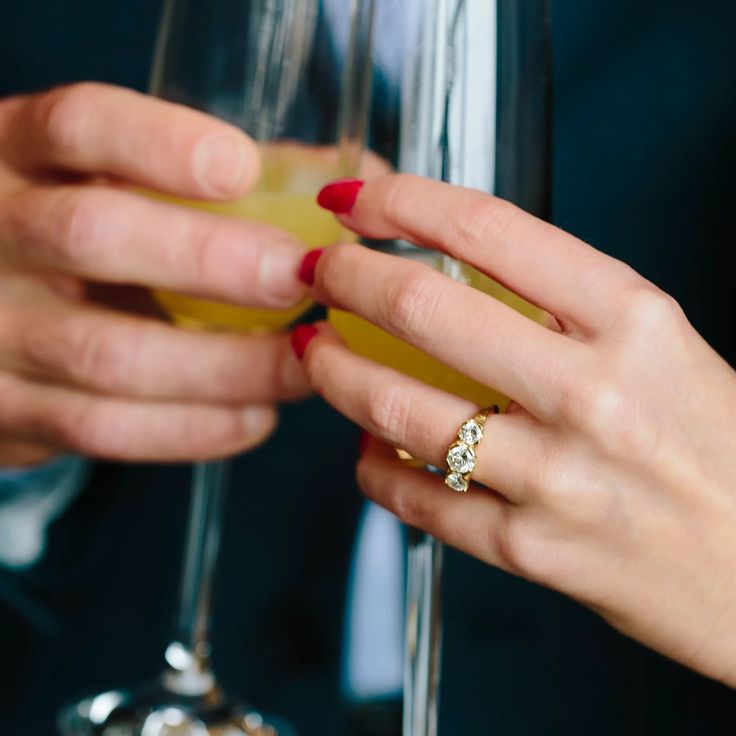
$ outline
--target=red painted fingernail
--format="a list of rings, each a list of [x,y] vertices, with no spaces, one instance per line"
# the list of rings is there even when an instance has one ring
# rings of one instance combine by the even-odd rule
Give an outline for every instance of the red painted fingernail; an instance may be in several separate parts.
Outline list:
[[[318,204],[323,208],[337,214],[349,214],[352,210],[359,192],[364,183],[362,180],[351,178],[346,178],[333,181],[322,188],[317,197]]]
[[[325,250],[321,249],[311,250],[304,256],[298,272],[299,279],[304,283],[310,286],[314,284],[317,263]]]
[[[370,439],[370,435],[367,431],[363,430],[360,434],[359,441],[358,446],[359,444],[359,454],[363,455],[369,443]]]
[[[291,342],[292,348],[297,358],[301,361],[311,340],[318,334],[318,330],[312,324],[300,324],[291,332]]]

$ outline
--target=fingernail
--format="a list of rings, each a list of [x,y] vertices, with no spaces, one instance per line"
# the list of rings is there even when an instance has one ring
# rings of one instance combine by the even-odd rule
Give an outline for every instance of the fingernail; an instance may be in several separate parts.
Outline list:
[[[238,140],[234,134],[220,133],[204,139],[196,148],[194,154],[194,167],[195,173],[201,184],[212,194],[216,196],[236,194],[245,176],[247,157],[247,147],[243,142]]]
[[[318,204],[323,208],[337,214],[349,214],[352,210],[359,192],[364,183],[362,180],[351,178],[346,178],[337,180],[328,184],[322,188],[317,197]]]
[[[258,275],[259,283],[264,295],[271,298],[273,306],[285,307],[294,305],[305,296],[305,290],[303,285],[300,281],[300,261],[303,257],[304,249],[295,243],[274,242],[268,245],[261,258]]]
[[[362,456],[365,452],[369,443],[370,439],[370,435],[367,431],[363,430],[360,434],[359,439],[359,454]]]
[[[314,285],[316,268],[318,262],[324,251],[324,248],[321,249],[311,250],[304,256],[298,271],[298,278],[304,283],[310,286]]]
[[[275,426],[275,415],[273,409],[267,407],[255,406],[249,406],[241,411],[241,418],[244,434],[250,437],[258,437],[267,435],[271,433]]]
[[[318,334],[318,330],[311,324],[298,325],[291,333],[291,342],[292,348],[297,358],[301,361],[311,340]]]

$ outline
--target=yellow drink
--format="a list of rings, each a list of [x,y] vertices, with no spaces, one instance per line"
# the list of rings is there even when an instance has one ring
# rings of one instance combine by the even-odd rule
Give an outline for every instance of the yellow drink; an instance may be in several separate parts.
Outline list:
[[[329,321],[349,347],[355,352],[429,384],[469,400],[484,408],[496,404],[504,411],[510,400],[494,389],[484,385],[447,366],[420,350],[402,341],[356,315],[331,308],[329,315]],[[512,307],[523,314],[538,321],[543,320],[544,312],[533,306],[487,277],[473,269],[467,268],[465,274],[469,283]]]
[[[152,197],[171,203],[203,210],[220,215],[255,221],[275,226],[292,234],[305,243],[306,249],[315,249],[345,239],[345,231],[332,214],[320,208],[316,203],[316,193],[323,184],[336,176],[334,160],[326,154],[293,145],[272,148],[264,153],[263,174],[256,190],[240,200],[227,203],[218,203],[180,199],[149,192]],[[223,329],[237,331],[274,330],[286,326],[312,305],[308,299],[290,309],[280,310],[243,307],[206,300],[172,292],[156,291],[155,298],[177,323],[187,326]]]

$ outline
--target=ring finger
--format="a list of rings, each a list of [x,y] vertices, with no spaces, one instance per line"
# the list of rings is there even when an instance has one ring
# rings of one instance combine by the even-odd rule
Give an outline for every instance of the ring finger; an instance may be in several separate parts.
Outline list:
[[[315,388],[329,403],[369,432],[391,445],[405,450],[418,459],[443,469],[448,448],[456,439],[459,426],[479,409],[476,405],[373,362],[350,351],[326,326],[321,326],[319,336],[310,342],[304,357],[307,372]],[[497,491],[514,503],[520,503],[529,498],[533,481],[529,474],[545,450],[544,432],[537,421],[523,410],[512,414],[492,416],[486,421],[484,437],[476,447],[477,464],[473,474],[473,479]]]

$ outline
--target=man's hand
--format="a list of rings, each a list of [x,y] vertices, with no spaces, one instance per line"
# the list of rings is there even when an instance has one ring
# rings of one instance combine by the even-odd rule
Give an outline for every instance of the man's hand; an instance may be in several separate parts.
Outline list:
[[[0,101],[0,466],[33,463],[62,450],[121,460],[193,460],[231,455],[262,442],[275,427],[275,401],[301,396],[308,390],[304,374],[282,335],[260,337],[187,332],[152,318],[105,307],[89,296],[90,283],[162,288],[249,306],[282,308],[296,304],[305,295],[296,275],[304,247],[287,234],[264,225],[227,219],[146,199],[131,190],[144,187],[191,199],[230,200],[244,195],[259,176],[258,148],[240,130],[202,113],[126,90],[99,84],[84,83]]]

